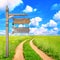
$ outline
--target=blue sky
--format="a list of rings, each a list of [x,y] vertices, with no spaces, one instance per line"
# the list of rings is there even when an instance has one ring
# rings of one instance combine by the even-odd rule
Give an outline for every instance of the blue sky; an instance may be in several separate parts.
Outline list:
[[[5,28],[6,30],[5,21],[6,21],[5,12],[6,5],[8,5],[9,9],[9,13],[21,13],[19,14],[23,13],[27,13],[28,15],[29,16],[21,17],[17,17],[20,18],[30,18],[31,23],[30,21],[29,25],[27,23],[26,25],[24,24],[25,25],[19,24],[20,25],[15,25],[17,28],[17,26],[20,27],[28,27],[29,26],[30,30],[30,32],[29,33],[33,35],[60,35],[60,0],[11,0],[13,1],[9,0],[0,0],[0,35],[5,34]],[[10,35],[11,33],[13,29],[12,30],[12,25],[13,19],[11,19],[13,18],[9,19],[9,31]],[[17,18],[16,16],[15,18]]]

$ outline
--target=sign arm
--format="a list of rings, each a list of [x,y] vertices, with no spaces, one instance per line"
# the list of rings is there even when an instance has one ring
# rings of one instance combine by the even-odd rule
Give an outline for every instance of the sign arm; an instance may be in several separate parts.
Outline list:
[[[9,14],[9,18],[12,18],[14,16],[27,16],[27,14]]]

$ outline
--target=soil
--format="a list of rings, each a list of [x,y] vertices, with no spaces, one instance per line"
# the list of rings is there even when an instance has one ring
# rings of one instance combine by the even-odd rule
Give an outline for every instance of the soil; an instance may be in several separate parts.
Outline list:
[[[24,59],[23,50],[23,44],[27,41],[24,41],[18,45],[15,52],[14,58],[11,60],[26,60]],[[32,41],[34,40],[31,40],[30,43],[30,45],[35,52],[44,60],[54,60],[54,59],[50,57],[42,51],[35,46]]]
[[[31,40],[30,43],[30,45],[35,52],[44,60],[54,60],[54,59],[50,57],[42,51],[35,46],[32,41],[34,40]]]
[[[18,45],[15,52],[14,58],[11,60],[25,60],[23,54],[23,44],[27,41],[24,41]]]

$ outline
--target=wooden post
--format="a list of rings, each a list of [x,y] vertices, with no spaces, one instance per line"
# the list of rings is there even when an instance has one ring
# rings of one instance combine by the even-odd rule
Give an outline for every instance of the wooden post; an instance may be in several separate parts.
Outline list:
[[[9,14],[9,9],[7,4],[6,9],[6,57],[10,56],[9,55],[9,18],[12,18],[14,16],[27,16],[27,14]]]
[[[9,55],[9,19],[8,21],[9,17],[9,10],[7,5],[6,8],[6,57],[10,56]]]

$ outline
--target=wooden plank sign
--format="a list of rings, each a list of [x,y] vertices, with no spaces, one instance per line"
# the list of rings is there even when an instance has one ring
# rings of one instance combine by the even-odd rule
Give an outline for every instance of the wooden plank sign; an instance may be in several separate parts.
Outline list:
[[[12,23],[17,24],[29,24],[30,20],[27,18],[24,18],[20,19],[14,19],[14,22]]]
[[[9,14],[9,18],[12,18],[14,16],[27,16],[27,14]]]
[[[29,28],[25,27],[22,27],[18,28],[14,27],[13,29],[14,29],[13,33],[29,33]]]

